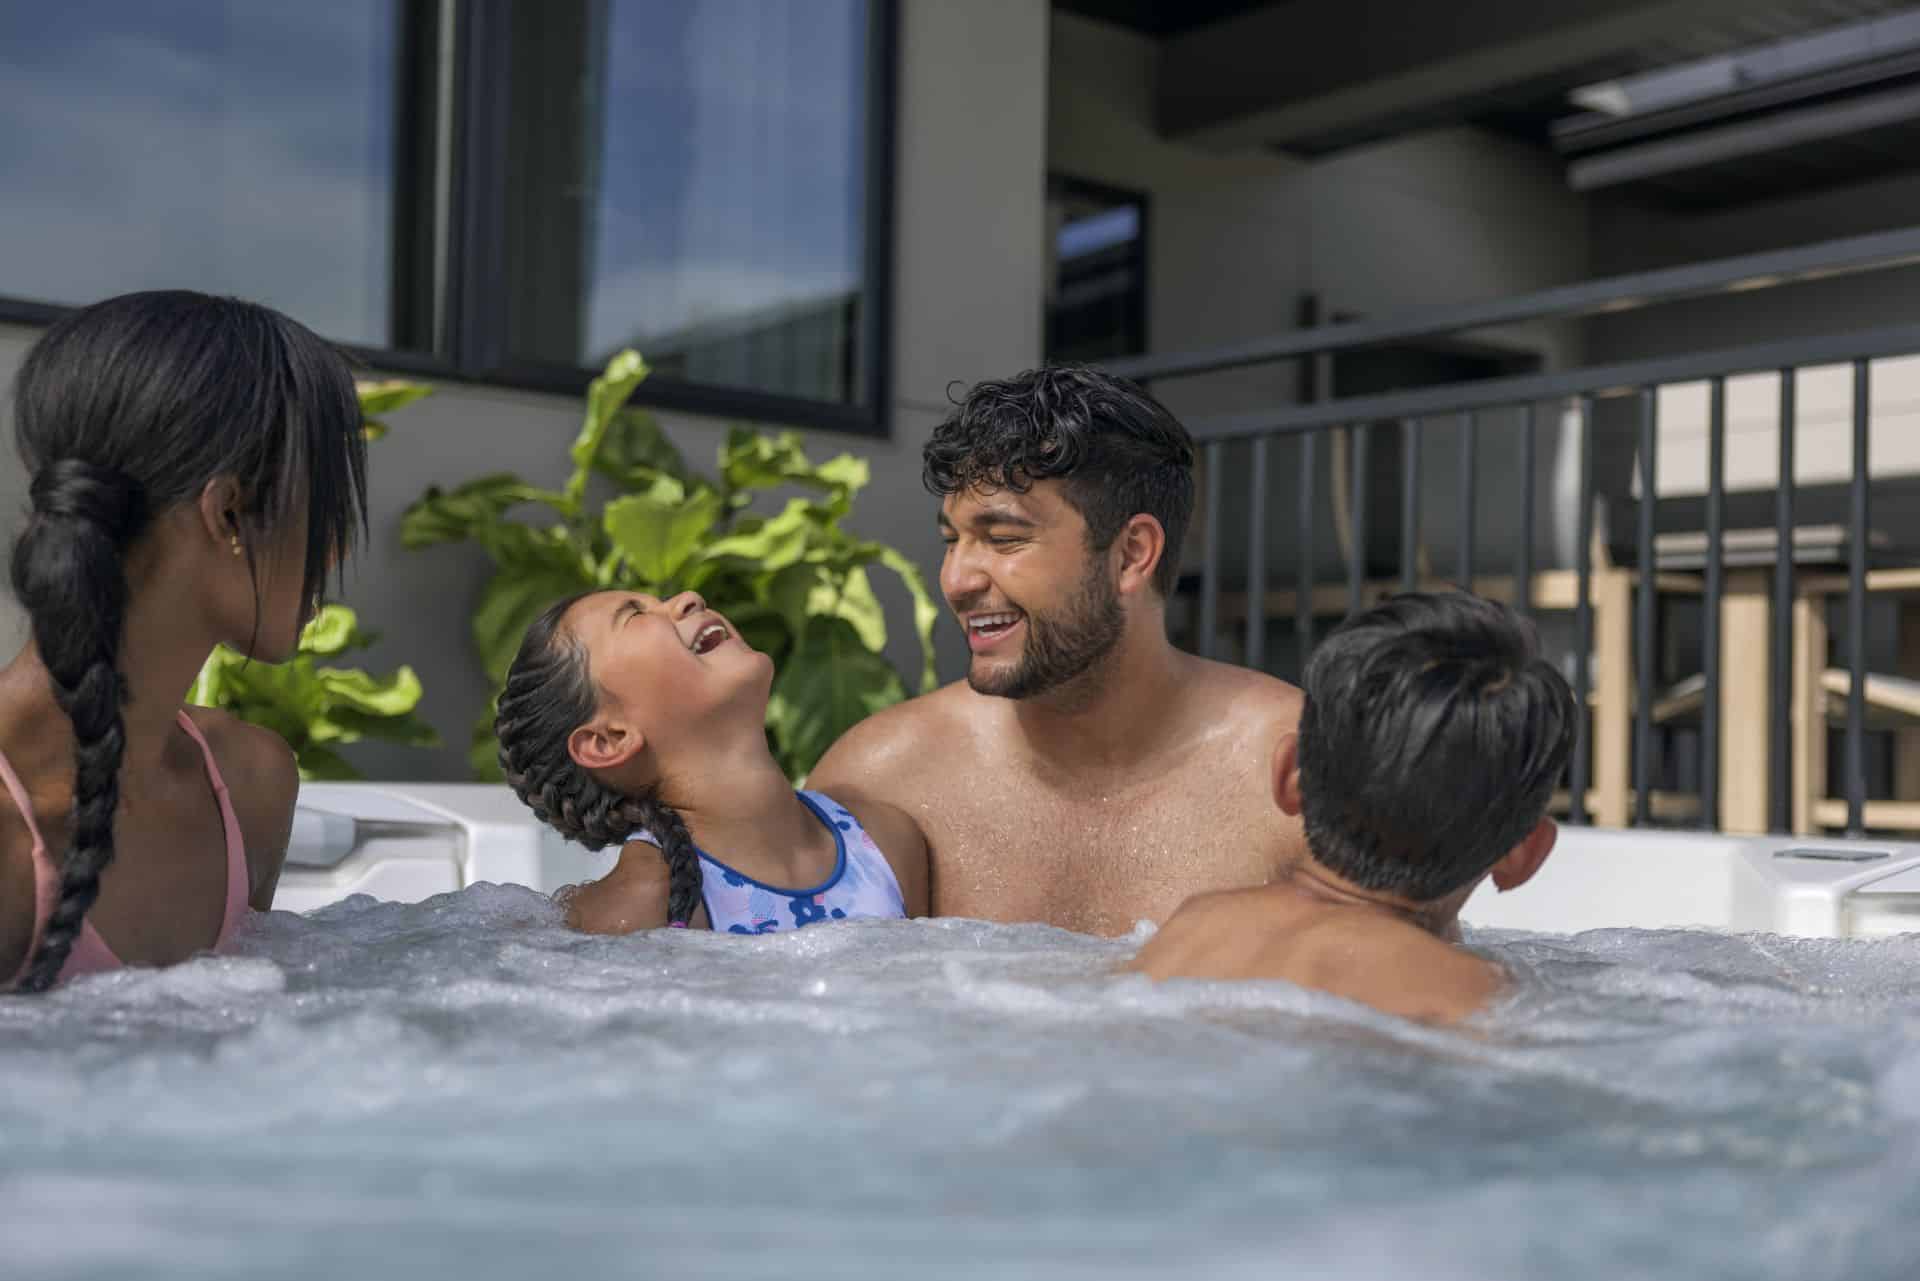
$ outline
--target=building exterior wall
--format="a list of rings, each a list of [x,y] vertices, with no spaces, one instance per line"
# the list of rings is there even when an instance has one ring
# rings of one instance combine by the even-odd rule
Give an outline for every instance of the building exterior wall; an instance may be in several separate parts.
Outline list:
[[[1160,353],[1231,343],[1295,327],[1302,295],[1316,294],[1324,315],[1389,315],[1411,307],[1477,300],[1577,281],[1590,273],[1586,203],[1567,190],[1552,160],[1536,150],[1467,128],[1432,131],[1307,162],[1260,147],[1221,152],[1164,140],[1154,128],[1155,42],[1134,33],[1083,17],[1054,15],[1047,160],[1053,172],[1144,192],[1149,198],[1149,347]],[[1183,419],[1290,403],[1298,397],[1301,375],[1286,363],[1158,382],[1153,390]],[[1422,525],[1437,570],[1448,569],[1454,544],[1457,453],[1438,429],[1423,452]],[[1275,581],[1290,581],[1296,561],[1298,449],[1282,441],[1269,450],[1267,560]],[[1559,367],[1582,360],[1584,332],[1577,323],[1517,325],[1473,338]],[[1223,572],[1243,576],[1248,558],[1242,534],[1249,516],[1244,446],[1236,446],[1222,503]],[[1345,563],[1335,533],[1331,448],[1316,457],[1316,567],[1321,578],[1343,576]],[[1514,418],[1485,427],[1479,471],[1483,494],[1516,493]],[[1504,565],[1512,557],[1519,521],[1511,504],[1487,503],[1476,524],[1476,547],[1483,564]],[[1571,557],[1572,503],[1543,501],[1535,553],[1542,564]],[[1558,495],[1573,459],[1558,424],[1543,437],[1537,475],[1547,495]],[[1200,564],[1200,512],[1182,558],[1190,570]]]
[[[900,545],[933,577],[940,561],[931,501],[919,483],[919,449],[946,407],[946,386],[1030,367],[1040,358],[1047,8],[1046,0],[902,0],[897,128],[894,371],[886,439],[818,432],[808,438],[816,457],[848,450],[870,459],[874,479],[848,522],[859,534]],[[345,599],[382,638],[362,661],[377,671],[410,662],[426,686],[420,712],[439,729],[447,746],[434,753],[367,743],[348,751],[374,778],[462,778],[468,731],[485,698],[484,680],[468,639],[468,619],[489,571],[484,555],[469,546],[407,552],[399,546],[399,515],[428,485],[452,486],[484,472],[511,470],[538,484],[557,484],[582,410],[579,400],[468,385],[441,384],[435,395],[393,416],[391,433],[370,450],[371,540],[350,573]],[[710,458],[729,423],[663,414],[663,423],[690,459]],[[0,511],[9,540],[25,510],[27,480],[11,452],[11,422],[6,418],[7,462],[0,470]],[[874,586],[893,609],[893,659],[904,673],[919,669],[903,597],[878,573]],[[36,331],[6,326],[0,329],[0,384],[8,385]],[[24,625],[10,595],[0,586],[0,640],[24,640]],[[957,675],[965,646],[943,618],[942,673]]]
[[[1597,271],[1612,274],[1800,245],[1920,224],[1920,177],[1909,175],[1687,217],[1616,199],[1595,206],[1594,248]],[[1588,321],[1589,344],[1596,361],[1632,360],[1669,352],[1840,333],[1910,322],[1920,282],[1920,267],[1831,278],[1754,293],[1732,293]],[[1796,479],[1803,484],[1841,484],[1851,468],[1852,384],[1847,366],[1803,370],[1796,388]],[[1778,478],[1778,377],[1765,374],[1728,380],[1726,482],[1735,491],[1771,488]],[[1920,359],[1874,361],[1870,414],[1872,467],[1876,477],[1920,474]],[[1694,384],[1665,389],[1659,399],[1661,434],[1656,469],[1662,495],[1698,494],[1706,490],[1707,385]],[[1622,476],[1615,485],[1637,484]]]

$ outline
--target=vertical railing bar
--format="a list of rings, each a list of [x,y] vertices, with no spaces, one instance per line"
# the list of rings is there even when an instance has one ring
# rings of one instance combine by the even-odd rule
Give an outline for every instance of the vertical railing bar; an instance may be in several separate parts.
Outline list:
[[[1725,417],[1725,377],[1710,379],[1707,494],[1705,515],[1706,551],[1702,633],[1704,681],[1701,740],[1701,806],[1703,826],[1715,830],[1719,825],[1719,779],[1721,748],[1721,609],[1724,591],[1723,539],[1724,531]]]
[[[1578,518],[1577,522],[1574,681],[1577,735],[1575,740],[1570,782],[1570,823],[1583,824],[1592,820],[1586,804],[1592,769],[1592,734],[1590,722],[1591,658],[1593,641],[1592,584],[1592,553],[1594,492],[1591,396],[1578,398]]]
[[[1865,587],[1869,517],[1869,477],[1870,363],[1863,359],[1853,361],[1853,455],[1850,487],[1849,572],[1847,622],[1850,645],[1845,747],[1848,833],[1856,836],[1864,831],[1865,777],[1864,750],[1866,654],[1866,602]]]
[[[1796,371],[1791,367],[1780,370],[1778,464],[1775,512],[1776,552],[1772,598],[1772,623],[1769,757],[1770,829],[1784,833],[1792,827],[1791,772],[1791,696],[1793,663],[1793,626],[1792,609],[1796,575],[1793,538],[1795,513]],[[1817,750],[1824,750],[1824,717],[1818,727],[1808,726],[1807,733],[1819,732]]]
[[[1357,424],[1351,430],[1351,460],[1352,464],[1349,542],[1350,551],[1348,616],[1358,613],[1362,607],[1367,568],[1367,537],[1369,525],[1368,494],[1368,453],[1370,430],[1369,425]]]
[[[1633,785],[1635,793],[1635,824],[1644,825],[1651,821],[1651,773],[1653,726],[1652,710],[1656,671],[1654,527],[1657,484],[1656,450],[1657,426],[1656,389],[1643,386],[1639,392],[1639,417],[1638,450],[1641,479],[1641,495],[1637,518],[1637,577]]]
[[[1313,644],[1314,622],[1311,596],[1314,576],[1315,480],[1317,441],[1320,433],[1316,431],[1300,435],[1300,464],[1298,472],[1298,501],[1296,543],[1295,632],[1302,674]]]
[[[1535,475],[1537,405],[1529,402],[1524,411],[1520,454],[1521,502],[1519,540],[1513,602],[1522,615],[1531,619],[1534,613],[1532,588],[1534,573]]]
[[[1400,567],[1401,591],[1410,592],[1416,590],[1419,580],[1418,553],[1419,546],[1420,500],[1419,490],[1420,472],[1421,423],[1417,418],[1404,421],[1401,428],[1402,469]]]
[[[1457,529],[1459,540],[1456,559],[1456,573],[1459,586],[1471,592],[1474,572],[1474,512],[1476,497],[1477,445],[1477,415],[1470,411],[1461,415],[1460,429],[1460,474],[1458,480],[1458,496]]]
[[[1225,445],[1215,440],[1205,446],[1205,510],[1198,653],[1209,660],[1217,655],[1218,608],[1220,581],[1220,535]]]
[[[1249,521],[1247,607],[1245,634],[1245,665],[1255,670],[1264,670],[1265,653],[1267,570],[1266,561],[1266,507],[1269,439],[1265,436],[1257,436],[1252,439],[1249,480],[1250,508]]]

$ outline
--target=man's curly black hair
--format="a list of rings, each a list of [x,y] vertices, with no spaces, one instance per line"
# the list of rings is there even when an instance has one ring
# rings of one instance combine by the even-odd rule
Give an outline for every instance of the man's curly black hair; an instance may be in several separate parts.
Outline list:
[[[1132,382],[1085,367],[1061,364],[975,384],[937,428],[923,450],[923,483],[940,498],[978,488],[1024,492],[1039,480],[1061,479],[1064,496],[1086,521],[1090,551],[1105,551],[1132,515],[1152,515],[1165,531],[1166,545],[1153,582],[1163,597],[1170,595],[1178,573],[1181,548],[1194,503],[1193,469],[1194,445],[1187,431],[1166,409]]]

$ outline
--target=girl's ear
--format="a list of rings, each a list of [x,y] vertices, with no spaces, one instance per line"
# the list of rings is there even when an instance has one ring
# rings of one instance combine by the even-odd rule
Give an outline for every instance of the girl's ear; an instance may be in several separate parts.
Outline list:
[[[597,715],[594,720],[573,730],[567,740],[568,755],[575,763],[588,770],[600,770],[620,766],[633,759],[645,747],[645,740],[638,730]]]

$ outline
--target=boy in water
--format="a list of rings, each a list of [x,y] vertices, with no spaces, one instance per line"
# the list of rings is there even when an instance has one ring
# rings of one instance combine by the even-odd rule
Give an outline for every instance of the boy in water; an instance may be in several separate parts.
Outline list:
[[[1533,877],[1555,843],[1557,828],[1544,812],[1571,750],[1577,708],[1564,678],[1541,656],[1533,629],[1504,606],[1456,593],[1399,595],[1341,625],[1313,654],[1304,677],[1305,699],[1297,734],[1275,757],[1274,796],[1282,812],[1303,817],[1310,854],[1265,887],[1199,895],[1179,908],[1128,967],[1156,978],[1283,979],[1424,1022],[1452,1023],[1480,1009],[1503,985],[1499,967],[1458,947],[1458,912],[1487,876],[1504,892]]]

